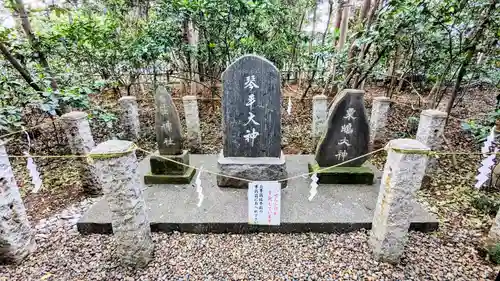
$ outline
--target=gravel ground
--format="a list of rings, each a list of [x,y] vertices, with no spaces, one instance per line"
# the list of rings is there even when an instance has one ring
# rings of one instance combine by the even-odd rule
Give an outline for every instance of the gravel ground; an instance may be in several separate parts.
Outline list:
[[[155,259],[147,268],[138,270],[122,267],[114,257],[114,236],[104,235],[81,236],[77,233],[75,224],[82,212],[98,199],[87,199],[45,220],[41,220],[35,227],[38,250],[19,266],[0,266],[0,280],[243,280],[425,280],[492,280],[499,269],[487,264],[470,243],[470,235],[466,230],[454,233],[451,238],[441,239],[429,234],[411,233],[405,253],[399,265],[395,266],[374,261],[370,255],[367,232],[361,231],[345,234],[262,234],[240,235],[223,234],[211,235],[181,234],[152,234],[155,245]]]

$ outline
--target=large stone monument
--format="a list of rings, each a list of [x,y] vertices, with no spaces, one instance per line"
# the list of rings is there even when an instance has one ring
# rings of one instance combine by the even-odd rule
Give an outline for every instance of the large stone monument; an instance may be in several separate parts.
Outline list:
[[[370,130],[363,99],[364,91],[351,89],[346,89],[336,96],[335,100],[330,109],[327,124],[327,129],[323,136],[318,144],[314,162],[309,164],[309,172],[316,172],[319,179],[319,183],[329,183],[348,184],[353,183],[373,184],[373,179],[374,175],[371,169],[362,165],[367,159],[367,157],[359,157],[369,152]],[[342,164],[344,162],[356,158],[358,158],[349,162]],[[340,165],[336,167],[328,168],[336,165]]]
[[[155,125],[157,142],[160,156],[154,154],[150,159],[151,173],[145,175],[144,179],[146,184],[190,183],[191,180],[195,173],[195,169],[185,165],[189,165],[189,154],[188,150],[183,150],[182,143],[182,137],[180,120],[177,111],[170,94],[164,87],[159,87],[156,92],[155,97],[156,112],[155,117]],[[172,161],[166,160],[165,158],[171,159]]]
[[[223,150],[220,154],[218,161],[218,166],[222,174],[230,177],[217,176],[217,182],[220,187],[227,187],[244,188],[248,187],[248,182],[231,177],[235,177],[251,180],[266,181],[274,181],[286,178],[285,158],[281,150],[281,97],[280,74],[276,67],[269,61],[261,57],[253,55],[246,55],[241,57],[229,66],[223,74]],[[282,187],[286,186],[286,182],[282,182]]]

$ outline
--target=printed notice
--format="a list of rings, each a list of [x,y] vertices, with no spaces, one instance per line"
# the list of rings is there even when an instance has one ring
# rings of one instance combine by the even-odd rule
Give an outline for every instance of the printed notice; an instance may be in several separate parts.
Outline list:
[[[260,225],[280,225],[281,197],[281,186],[279,182],[275,181],[257,181],[249,183],[248,194],[248,216],[249,224]]]

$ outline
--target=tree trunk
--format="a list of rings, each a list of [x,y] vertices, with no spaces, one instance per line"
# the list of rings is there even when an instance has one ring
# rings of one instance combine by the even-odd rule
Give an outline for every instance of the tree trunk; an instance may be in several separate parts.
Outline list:
[[[292,55],[291,68],[294,68],[295,70],[295,65],[297,57],[297,49],[299,42],[297,42],[299,41],[295,42],[292,51]],[[302,31],[302,27],[305,17],[305,13],[304,13],[301,18],[298,28],[298,32],[300,32]],[[297,71],[295,71],[294,74],[294,78],[297,83],[298,80],[298,75],[299,75]],[[287,75],[287,80],[291,79],[290,78],[290,71]]]
[[[370,10],[371,2],[371,0],[364,0],[363,2],[363,6],[362,6],[359,18],[359,21],[360,23],[364,21],[367,17]]]
[[[350,0],[346,0],[344,5],[343,6],[343,12],[341,25],[340,30],[340,36],[338,44],[338,50],[342,50],[345,44],[347,38],[348,28],[351,6],[351,2]]]
[[[326,95],[329,90],[331,84],[332,85],[332,89],[330,89],[330,92],[334,91],[333,90],[336,71],[336,61],[333,57],[330,63],[329,74],[322,93],[324,95]],[[336,34],[339,29],[340,31],[340,28],[342,20],[342,13],[341,0],[337,2],[335,23],[334,28],[334,34]],[[335,50],[337,46],[336,45],[337,41],[335,35],[332,43],[333,50],[334,49]],[[338,52],[338,47],[337,50]]]
[[[484,33],[484,30],[487,29],[491,19],[490,15],[495,9],[496,4],[498,0],[491,0],[489,5],[486,11],[482,14],[481,19],[482,23],[478,27],[475,32],[471,33],[470,34],[466,41],[467,42],[465,50],[467,50],[466,56],[464,60],[460,66],[451,97],[447,105],[446,112],[447,114],[446,123],[448,122],[450,113],[456,98],[460,89],[460,85],[466,73],[467,68],[471,61],[476,51],[477,46],[480,42]]]
[[[31,25],[24,5],[23,0],[15,0],[15,5],[14,10],[18,13],[21,20],[21,24],[24,31],[33,49],[36,53],[38,57],[40,63],[49,77],[51,83],[51,87],[53,91],[57,90],[58,86],[53,74],[52,73],[49,65],[45,55],[41,50],[39,41],[34,34]]]
[[[318,65],[319,57],[317,57],[315,61],[315,66],[313,70],[309,81],[308,86],[304,92],[301,97],[301,100],[303,100],[307,94],[312,85],[313,82],[316,74]],[[324,45],[326,36],[330,22],[330,18],[333,10],[333,3],[331,0],[329,3],[329,10],[328,21],[326,26],[325,31],[322,37],[321,46],[322,48]]]
[[[34,90],[38,92],[42,92],[42,90],[33,80],[29,73],[17,60],[10,52],[5,45],[1,42],[0,43],[0,51],[4,56],[11,64],[20,74],[23,78]]]
[[[187,36],[188,42],[191,48],[190,49],[195,51],[190,53],[189,62],[190,60],[190,80],[191,78],[190,87],[190,95],[196,95],[200,90],[200,77],[198,71],[197,48],[198,43],[199,39],[197,30],[195,29],[194,24],[191,19],[188,23]]]

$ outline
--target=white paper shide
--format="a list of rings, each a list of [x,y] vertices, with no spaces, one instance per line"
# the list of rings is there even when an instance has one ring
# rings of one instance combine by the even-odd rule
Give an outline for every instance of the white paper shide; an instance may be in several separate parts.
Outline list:
[[[495,164],[496,153],[498,152],[498,149],[495,145],[495,127],[492,127],[488,136],[485,141],[481,150],[485,158],[481,162],[481,166],[478,170],[479,174],[476,177],[476,181],[475,188],[480,188],[489,180],[492,169]],[[491,152],[492,154],[487,155]]]

